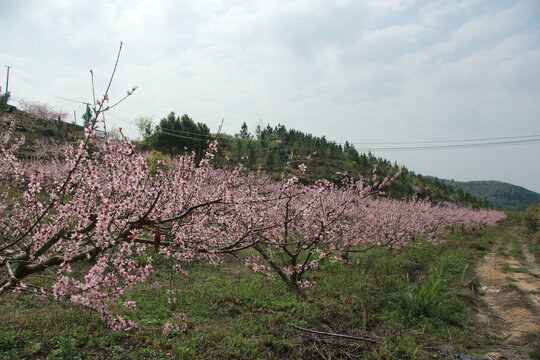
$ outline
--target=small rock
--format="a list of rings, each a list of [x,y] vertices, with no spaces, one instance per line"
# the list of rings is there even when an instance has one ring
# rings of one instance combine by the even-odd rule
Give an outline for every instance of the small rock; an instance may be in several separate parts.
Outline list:
[[[460,360],[481,360],[482,358],[462,353],[457,352],[453,352],[452,355],[453,355],[453,359]]]
[[[484,355],[487,360],[504,360],[509,358],[500,353],[496,352],[492,352]]]

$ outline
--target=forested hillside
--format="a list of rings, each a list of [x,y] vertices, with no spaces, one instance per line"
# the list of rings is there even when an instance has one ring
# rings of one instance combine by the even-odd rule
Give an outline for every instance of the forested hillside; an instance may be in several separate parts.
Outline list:
[[[540,202],[540,194],[516,185],[498,181],[475,181],[463,182],[452,180],[443,180],[439,179],[439,182],[452,186],[455,190],[467,192],[472,194],[478,198],[482,199],[486,198],[493,207],[507,210],[524,211],[532,204]]]
[[[141,129],[143,140],[139,144],[140,150],[158,150],[165,154],[173,155],[182,153],[186,149],[201,154],[208,140],[218,139],[220,151],[216,159],[218,165],[225,166],[242,161],[248,169],[253,170],[261,168],[276,178],[280,176],[289,161],[293,167],[305,162],[309,169],[300,179],[306,182],[312,182],[320,178],[335,180],[337,173],[346,173],[353,177],[363,176],[370,179],[375,166],[379,177],[392,176],[402,169],[401,175],[386,188],[390,196],[396,198],[409,198],[414,195],[421,198],[428,197],[434,201],[447,201],[466,204],[476,207],[489,207],[488,202],[463,191],[455,191],[452,187],[441,182],[431,180],[404,167],[369,153],[359,153],[350,143],[339,144],[324,137],[318,137],[293,129],[288,129],[283,125],[272,126],[268,124],[264,127],[258,126],[252,135],[245,122],[237,134],[233,135],[211,133],[209,127],[202,123],[196,123],[188,115],[178,116],[173,111],[153,128],[149,128],[147,124],[142,124]]]

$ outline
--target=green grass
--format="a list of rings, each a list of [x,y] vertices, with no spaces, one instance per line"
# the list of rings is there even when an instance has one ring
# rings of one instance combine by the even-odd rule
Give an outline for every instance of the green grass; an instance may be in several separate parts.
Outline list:
[[[514,237],[511,241],[512,245],[512,247],[510,251],[509,250],[509,255],[517,259],[525,259],[525,256],[523,252],[520,244],[518,238]]]
[[[527,269],[523,267],[516,267],[506,266],[501,269],[504,273],[529,273],[528,269]]]
[[[240,266],[231,257],[216,267],[200,263],[185,264],[189,277],[174,274],[170,283],[169,261],[161,258],[155,261],[156,272],[148,282],[137,287],[128,294],[128,298],[136,301],[138,310],[131,315],[141,328],[137,331],[115,333],[108,329],[92,312],[55,301],[10,294],[0,304],[0,313],[5,314],[0,320],[0,358],[99,359],[165,358],[194,359],[224,358],[233,359],[261,359],[347,357],[382,359],[414,359],[422,356],[424,343],[445,343],[467,352],[484,352],[491,344],[480,328],[472,331],[476,302],[478,282],[472,271],[474,261],[482,256],[481,248],[489,248],[494,241],[505,234],[504,227],[479,232],[453,235],[443,245],[421,249],[403,249],[397,253],[384,249],[377,249],[352,259],[351,264],[323,263],[308,279],[317,282],[317,286],[307,289],[308,299],[304,301],[291,294],[281,281],[270,281]],[[375,345],[312,335],[297,330],[291,324],[321,331],[377,338],[381,342]],[[173,331],[167,335],[162,334],[163,323],[174,320],[173,313],[178,310],[186,314],[188,322],[187,332]],[[173,287],[176,304],[167,304],[169,286]],[[151,285],[157,280],[164,280],[158,288]],[[117,311],[125,312],[124,307],[118,306]]]
[[[540,358],[540,335],[535,333],[528,333],[527,336],[527,340],[533,344],[533,349],[529,354],[530,358],[535,360],[539,360]]]
[[[512,238],[511,235],[506,235],[501,238],[501,244],[499,248],[497,249],[496,254],[500,256],[504,256],[506,257],[518,255],[519,257],[519,250],[515,250],[515,248],[511,247]]]
[[[527,242],[528,244],[528,249],[531,254],[534,255],[536,261],[540,266],[540,235],[536,234],[536,237],[533,238],[529,238]]]

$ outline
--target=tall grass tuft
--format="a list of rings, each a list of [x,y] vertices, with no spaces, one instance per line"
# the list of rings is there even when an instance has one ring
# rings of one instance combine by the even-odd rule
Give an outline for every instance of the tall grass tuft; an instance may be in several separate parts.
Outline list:
[[[436,276],[432,276],[427,278],[422,281],[410,284],[407,287],[399,291],[398,298],[400,312],[403,318],[407,320],[407,322],[414,322],[414,320],[423,317],[431,318],[437,316],[440,312],[441,308],[444,307],[445,298],[442,292],[442,286],[444,281],[438,273]]]

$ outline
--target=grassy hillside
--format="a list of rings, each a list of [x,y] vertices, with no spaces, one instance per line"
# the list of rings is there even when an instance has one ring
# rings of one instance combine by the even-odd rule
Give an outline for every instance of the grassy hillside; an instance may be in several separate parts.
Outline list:
[[[476,181],[462,182],[451,180],[439,180],[439,181],[451,186],[455,189],[471,193],[478,198],[482,199],[486,198],[493,207],[506,210],[521,211],[525,211],[531,204],[540,202],[540,194],[529,190],[522,187],[499,181]]]
[[[15,127],[12,139],[19,138],[24,135],[25,141],[19,150],[19,155],[23,158],[31,158],[35,157],[36,153],[42,144],[58,144],[67,141],[73,141],[83,135],[83,128],[77,125],[60,121],[47,121],[40,119],[36,119],[32,118],[22,111],[13,106],[9,106],[4,110],[0,110],[0,116],[10,116],[15,122]]]

